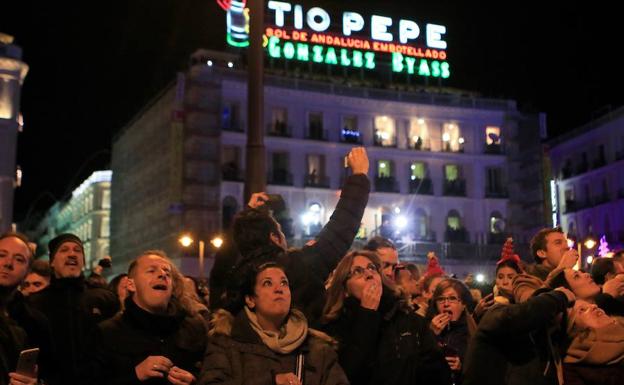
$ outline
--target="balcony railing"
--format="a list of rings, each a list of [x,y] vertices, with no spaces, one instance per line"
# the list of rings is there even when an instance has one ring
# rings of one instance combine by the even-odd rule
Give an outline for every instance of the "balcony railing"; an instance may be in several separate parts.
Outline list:
[[[488,244],[502,244],[506,241],[507,237],[508,236],[504,233],[488,233],[487,240]]]
[[[243,132],[243,125],[239,122],[233,122],[225,121],[223,122],[222,123],[222,130],[226,131],[235,132]]]
[[[377,176],[375,179],[375,191],[380,192],[391,192],[398,193],[399,189],[398,185],[394,177],[383,177]]]
[[[409,186],[409,190],[411,194],[429,195],[433,195],[433,188],[432,183],[430,178],[425,178],[423,179],[418,179],[410,180]]]
[[[325,130],[321,128],[316,127],[316,128],[311,127],[306,130],[308,131],[307,132],[306,139],[310,140],[327,141],[328,139],[328,135],[327,130]]]
[[[501,187],[496,187],[486,186],[485,197],[488,198],[497,198],[504,199],[509,197],[508,191],[505,189]]]
[[[447,180],[444,181],[443,190],[443,194],[447,196],[466,196],[466,184],[464,179],[456,179],[451,181]]]
[[[374,146],[383,147],[397,147],[396,136],[393,136],[390,140],[386,139],[383,139],[380,135],[378,130],[375,130],[374,141]]]
[[[425,234],[412,234],[413,239],[414,241],[423,242],[436,242],[436,233],[433,231],[427,231],[427,233]]]
[[[466,229],[462,228],[458,229],[454,229],[447,227],[447,228],[445,232],[445,240],[446,242],[457,243],[468,243],[469,241],[469,235]]]
[[[330,186],[330,180],[328,176],[322,176],[310,174],[304,176],[304,186],[308,187],[325,188],[329,188]]]
[[[269,136],[286,137],[291,137],[292,135],[290,126],[283,122],[278,122],[280,121],[269,124],[267,130]]]
[[[268,176],[268,184],[288,186],[293,186],[293,178],[291,173],[286,170],[282,169],[274,169]]]
[[[501,144],[497,144],[491,143],[493,144],[486,144],[484,152],[486,154],[502,154],[502,148]]]

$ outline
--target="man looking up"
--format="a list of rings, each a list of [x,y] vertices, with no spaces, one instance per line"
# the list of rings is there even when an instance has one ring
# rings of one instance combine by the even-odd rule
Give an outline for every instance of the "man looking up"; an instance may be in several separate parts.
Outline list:
[[[197,377],[206,345],[207,330],[201,316],[192,310],[190,302],[185,302],[182,294],[184,289],[183,278],[163,251],[150,250],[144,252],[131,263],[128,272],[127,286],[130,296],[126,298],[124,312],[100,324],[95,363],[94,378],[87,383],[104,385],[131,384],[163,384],[186,385],[193,383]]]
[[[578,254],[575,249],[568,247],[567,239],[561,228],[546,228],[539,231],[532,239],[530,243],[531,247],[531,252],[536,263],[528,265],[525,270],[527,274],[534,276],[544,281],[550,272],[558,267],[572,267],[576,262],[578,258]]]
[[[54,365],[56,374],[58,378],[51,382],[66,385],[83,384],[80,380],[81,373],[88,370],[85,364],[87,352],[93,348],[93,338],[97,323],[113,316],[119,310],[119,302],[116,296],[109,290],[90,286],[86,281],[82,272],[85,260],[82,242],[75,234],[62,234],[51,240],[48,244],[50,263],[53,273],[50,286],[40,292],[32,294],[29,298],[34,307],[42,312],[47,318],[53,332],[52,337],[55,361]]]
[[[382,263],[381,270],[384,276],[391,282],[395,282],[395,276],[394,271],[399,262],[398,253],[396,247],[391,240],[378,236],[370,239],[364,248],[366,250],[373,251],[377,253]]]

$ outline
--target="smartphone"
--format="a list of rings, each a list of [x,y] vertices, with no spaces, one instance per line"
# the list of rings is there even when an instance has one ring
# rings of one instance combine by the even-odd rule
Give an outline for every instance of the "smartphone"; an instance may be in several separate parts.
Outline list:
[[[37,378],[37,359],[39,352],[39,348],[34,348],[21,351],[19,357],[18,362],[16,368],[16,373],[24,375],[33,378]]]

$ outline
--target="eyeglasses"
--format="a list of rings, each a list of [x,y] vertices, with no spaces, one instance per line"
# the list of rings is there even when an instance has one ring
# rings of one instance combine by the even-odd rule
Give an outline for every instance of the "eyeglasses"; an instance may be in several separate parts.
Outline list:
[[[363,276],[366,271],[368,271],[372,273],[374,273],[378,272],[377,266],[373,263],[371,261],[366,267],[358,266],[354,267],[350,272],[347,277],[347,279],[353,278],[357,278]]]
[[[459,298],[455,296],[449,296],[447,297],[440,297],[436,298],[435,302],[441,304],[443,303],[447,301],[448,301],[449,304],[454,304],[459,303]]]

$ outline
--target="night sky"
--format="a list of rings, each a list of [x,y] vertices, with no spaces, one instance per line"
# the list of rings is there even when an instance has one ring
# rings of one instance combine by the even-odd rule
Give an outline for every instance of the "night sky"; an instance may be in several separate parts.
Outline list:
[[[15,36],[15,43],[21,46],[30,69],[23,88],[22,100],[25,128],[19,138],[18,163],[24,171],[23,185],[16,192],[15,221],[32,222],[57,199],[65,198],[92,171],[110,166],[110,148],[112,137],[144,104],[175,77],[175,72],[185,68],[189,55],[197,48],[224,49],[225,16],[214,0],[133,0],[106,2],[80,2],[74,5],[55,2],[24,1],[3,5],[0,14],[0,31]],[[485,97],[516,99],[523,111],[547,113],[549,134],[553,136],[563,133],[624,104],[624,81],[617,52],[624,34],[619,29],[621,18],[606,2],[594,1],[581,6],[572,3],[557,9],[545,9],[540,6],[550,2],[498,2],[494,5],[477,7],[465,1],[432,1],[428,4],[403,0],[385,1],[333,1],[335,9],[409,18],[419,23],[433,22],[447,26],[448,60],[452,66],[452,75],[446,86],[478,92]],[[332,1],[293,1],[293,3],[327,5]]]

